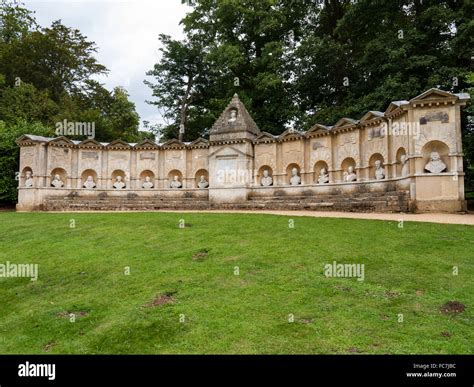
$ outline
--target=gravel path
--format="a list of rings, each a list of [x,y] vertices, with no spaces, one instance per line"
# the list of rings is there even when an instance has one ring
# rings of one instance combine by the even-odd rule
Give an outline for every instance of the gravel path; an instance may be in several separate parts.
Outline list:
[[[269,214],[291,216],[300,216],[340,218],[361,219],[369,219],[395,221],[406,221],[427,222],[447,224],[451,224],[474,225],[474,214],[461,214],[433,213],[421,214],[399,213],[361,213],[339,212],[302,211],[282,211],[260,210],[215,210],[205,211],[195,210],[179,211],[163,210],[157,212],[200,213],[198,212],[217,213],[232,213]]]

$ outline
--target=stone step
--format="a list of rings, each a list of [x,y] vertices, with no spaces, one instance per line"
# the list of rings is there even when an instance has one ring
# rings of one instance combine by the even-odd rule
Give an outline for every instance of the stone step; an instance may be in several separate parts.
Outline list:
[[[308,196],[304,195],[292,196],[253,196],[247,202],[237,203],[211,204],[207,198],[144,197],[48,197],[43,206],[43,210],[58,211],[139,211],[172,209],[177,210],[210,210],[214,209],[245,210],[251,209],[274,210],[299,210],[322,211],[376,212],[407,212],[409,196],[406,192],[385,192],[381,193],[367,193],[320,195]]]
[[[178,198],[174,197],[79,197],[67,197],[47,197],[46,200],[62,200],[73,201],[92,200],[114,202],[123,202],[142,201],[146,202],[165,201],[177,201],[175,200],[192,202],[197,201],[208,201],[208,198],[204,198],[198,197],[197,198],[189,197]]]
[[[385,198],[396,197],[408,195],[408,193],[403,192],[401,193],[390,192],[386,193],[371,193],[337,194],[308,195],[288,196],[281,195],[265,196],[250,196],[248,200],[281,200],[283,201],[288,200],[300,200],[319,199],[324,200],[328,199],[347,198],[354,199]]]

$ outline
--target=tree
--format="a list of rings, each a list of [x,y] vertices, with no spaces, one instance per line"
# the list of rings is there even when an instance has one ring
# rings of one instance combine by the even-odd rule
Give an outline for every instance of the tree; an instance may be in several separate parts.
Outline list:
[[[241,0],[217,2],[210,0],[200,0],[193,3],[194,8],[183,20],[187,39],[181,42],[162,41],[165,45],[162,59],[149,74],[157,77],[157,85],[151,85],[157,98],[153,103],[165,112],[165,118],[172,118],[172,123],[164,127],[164,133],[171,126],[170,134],[175,134],[180,124],[186,121],[187,139],[191,140],[207,134],[210,127],[228,103],[233,94],[237,92],[262,130],[277,134],[284,130],[286,124],[291,121],[295,113],[296,106],[288,92],[289,74],[284,71],[285,54],[289,45],[295,44],[301,33],[301,27],[307,16],[307,5],[315,1],[303,0],[296,2],[289,0],[276,1],[272,0]],[[193,64],[193,77],[188,77],[188,67],[182,63]],[[190,99],[186,97],[187,86],[191,84],[188,80],[192,80]],[[187,117],[177,116],[184,111],[188,112]],[[177,83],[179,91],[172,89]]]
[[[465,183],[466,191],[474,191],[474,105],[472,103],[465,108],[461,117],[462,121],[462,136],[464,159]],[[467,77],[466,81],[469,86],[466,90],[471,96],[472,99],[474,95],[474,72],[471,72]]]
[[[0,120],[7,122],[13,122],[20,119],[30,122],[40,122],[45,125],[52,124],[50,120],[52,116],[58,113],[59,107],[55,102],[50,99],[48,91],[38,91],[33,85],[25,83],[19,83],[17,86],[0,89]]]
[[[23,7],[23,4],[13,0],[0,0],[0,47],[2,45],[9,44],[15,41],[18,41],[25,37],[29,32],[38,28],[35,18],[33,16],[31,11]]]
[[[176,138],[180,135],[180,128],[185,129],[184,139],[193,139],[201,135],[202,129],[209,126],[211,122],[206,116],[205,108],[199,105],[203,103],[202,98],[205,94],[204,85],[208,84],[206,76],[210,71],[204,59],[203,47],[194,39],[183,41],[172,40],[170,36],[162,34],[158,38],[163,46],[160,50],[162,54],[161,61],[154,66],[153,70],[148,71],[146,75],[155,77],[156,83],[145,80],[146,84],[152,89],[152,94],[157,100],[147,102],[162,110],[162,117],[169,122],[158,131],[163,139]]]
[[[98,82],[91,79],[94,75],[107,73],[107,69],[93,57],[97,50],[95,44],[89,41],[77,30],[66,27],[59,21],[54,22],[50,28],[43,28],[37,25],[30,11],[22,7],[19,3],[0,0],[0,160],[0,200],[16,201],[16,187],[15,174],[18,168],[19,149],[14,141],[23,134],[36,134],[54,136],[56,123],[65,119],[70,122],[87,122],[95,125],[97,141],[111,141],[119,138],[131,142],[137,142],[150,135],[139,131],[139,117],[126,91],[117,87],[111,92]],[[72,139],[84,139],[86,136],[71,136]]]
[[[97,50],[94,42],[90,42],[77,30],[66,27],[59,21],[55,21],[50,28],[46,28],[28,33],[22,39],[16,40],[4,47],[0,64],[0,70],[6,77],[7,83],[11,85],[19,78],[22,82],[31,83],[39,90],[48,90],[53,100],[58,102],[63,92],[76,93],[86,90],[90,78],[95,75],[107,73],[107,69],[96,61],[93,55]]]
[[[470,55],[469,50],[459,48],[472,46],[472,21],[469,17],[474,11],[466,2],[438,1],[424,1],[402,0],[389,2],[362,0],[354,3],[323,8],[315,24],[307,29],[301,44],[294,56],[292,63],[296,63],[294,88],[298,100],[303,108],[299,116],[302,127],[307,127],[316,121],[331,125],[344,115],[359,118],[368,110],[384,110],[390,101],[416,95],[431,87],[438,87],[455,92],[462,90],[466,85],[464,81],[470,65]],[[335,20],[331,23],[322,21]]]

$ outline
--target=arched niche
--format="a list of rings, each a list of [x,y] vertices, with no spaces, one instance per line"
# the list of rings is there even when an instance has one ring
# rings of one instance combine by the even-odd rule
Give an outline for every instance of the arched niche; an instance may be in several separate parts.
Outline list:
[[[266,186],[271,186],[275,184],[275,182],[273,178],[273,169],[268,165],[263,165],[258,169],[256,179],[258,187],[259,186],[265,185]],[[268,176],[272,178],[271,180],[267,179],[268,181],[264,184],[262,184],[262,179],[264,176],[264,171],[268,171]]]
[[[314,179],[315,183],[318,183],[318,181],[321,171],[323,168],[325,169],[327,173],[329,173],[328,168],[328,163],[327,165],[326,161],[320,160],[316,162],[314,166]]]
[[[369,160],[368,175],[369,180],[376,180],[375,173],[375,165],[376,161],[380,161],[383,168],[385,169],[384,166],[384,160],[383,156],[379,153],[375,153],[370,156]],[[387,173],[387,171],[385,171],[385,176]]]
[[[63,188],[67,186],[67,179],[68,177],[67,172],[65,169],[61,168],[55,168],[51,171],[50,176],[50,178],[49,185],[53,187],[52,184],[54,179],[56,175],[58,175],[63,184]]]
[[[434,140],[429,142],[424,145],[421,152],[422,154],[422,158],[421,165],[418,165],[418,171],[421,173],[429,173],[425,169],[427,164],[430,162],[432,154],[435,153],[439,154],[440,159],[445,165],[446,167],[443,172],[447,172],[451,171],[450,159],[449,154],[449,149],[448,145],[441,141]]]
[[[296,163],[291,163],[287,166],[286,171],[286,184],[291,185],[290,182],[290,180],[292,176],[292,170],[295,168],[297,171],[297,173],[301,180],[302,182],[301,175],[301,167]],[[301,185],[301,182],[300,183]]]
[[[128,188],[128,183],[126,180],[126,175],[124,171],[120,169],[116,169],[118,170],[114,170],[111,175],[111,181],[112,187],[116,180],[118,176],[120,176],[123,183],[125,183],[125,188]]]
[[[81,175],[81,187],[85,187],[84,186],[90,175],[96,186],[95,188],[97,188],[99,184],[96,171],[92,169],[86,169],[88,170],[84,170]]]
[[[171,183],[174,181],[176,176],[177,176],[177,180],[181,183],[181,187],[179,188],[182,188],[183,184],[183,177],[182,172],[176,169],[172,169],[168,174],[168,184],[167,188],[169,188],[171,187]]]
[[[355,169],[356,165],[356,163],[354,159],[350,157],[348,157],[343,160],[341,164],[341,169],[344,171],[342,172],[347,171],[348,167],[351,166]]]
[[[406,149],[403,147],[399,147],[396,153],[396,176],[402,176],[402,172],[403,164],[402,157],[404,156],[406,157],[407,156]]]
[[[33,178],[33,171],[31,167],[27,166],[22,169],[20,176],[20,187],[26,187],[26,182],[28,177]],[[30,179],[29,184],[32,184],[28,186],[31,187],[33,186],[33,180],[31,180]]]
[[[154,188],[155,184],[155,174],[150,170],[144,170],[140,173],[139,178],[139,188],[146,188],[151,189],[149,188]],[[147,187],[142,187],[144,186],[142,185],[147,182],[148,186],[150,182],[153,186]],[[149,178],[149,182],[148,182],[147,181],[147,178]]]
[[[195,174],[195,187],[198,188],[200,187],[198,185],[199,183],[202,175],[204,178],[209,184],[209,174],[207,170],[205,169],[199,169]]]
[[[346,172],[348,171],[349,167],[352,167],[357,176],[357,180],[361,179],[359,175],[358,177],[358,173],[355,168],[356,167],[356,163],[354,159],[352,157],[348,157],[343,160],[341,164],[341,168],[340,177],[341,181],[345,181],[344,177]]]

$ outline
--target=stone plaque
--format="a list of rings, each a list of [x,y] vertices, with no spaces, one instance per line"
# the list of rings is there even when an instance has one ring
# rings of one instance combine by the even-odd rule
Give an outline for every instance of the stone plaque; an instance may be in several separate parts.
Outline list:
[[[448,113],[440,111],[436,112],[427,113],[424,117],[420,117],[420,125],[424,125],[431,121],[441,121],[441,123],[448,123],[449,121],[449,117]]]
[[[111,156],[110,158],[114,160],[126,160],[128,159],[128,155],[127,154],[119,153],[109,155]]]
[[[152,152],[143,152],[145,153],[140,153],[140,160],[150,159],[151,160],[155,160],[156,154]]]
[[[82,152],[82,159],[91,159],[98,160],[99,158],[98,152]]]

